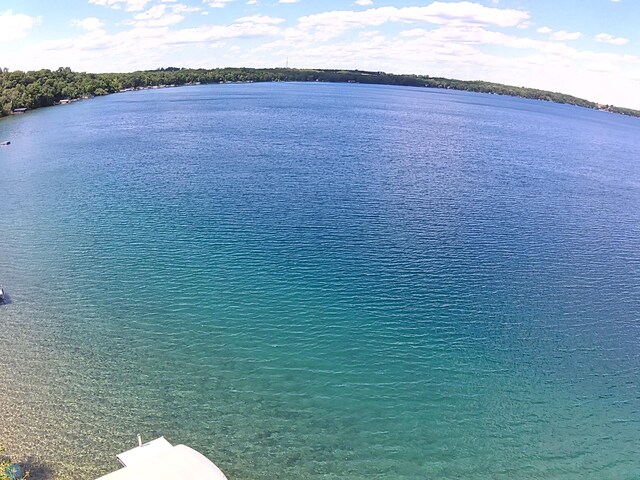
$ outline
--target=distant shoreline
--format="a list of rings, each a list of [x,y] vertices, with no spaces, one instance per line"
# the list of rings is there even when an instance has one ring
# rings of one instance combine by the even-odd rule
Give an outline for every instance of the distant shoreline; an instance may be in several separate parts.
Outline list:
[[[437,77],[414,75],[399,75],[380,72],[353,70],[305,69],[277,68],[265,69],[243,68],[192,69],[174,67],[127,73],[111,73],[95,74],[73,71],[67,67],[52,71],[46,69],[35,71],[0,71],[0,117],[43,107],[126,91],[177,86],[224,83],[314,82],[374,84],[434,88],[494,94],[572,105],[640,118],[640,111],[608,105],[604,105],[573,96],[561,93],[482,81],[467,81]]]

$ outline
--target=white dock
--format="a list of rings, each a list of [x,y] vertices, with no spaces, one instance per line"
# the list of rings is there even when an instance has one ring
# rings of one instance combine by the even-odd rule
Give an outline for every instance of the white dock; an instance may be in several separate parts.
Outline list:
[[[96,480],[174,480],[180,478],[187,478],[191,480],[228,480],[223,472],[212,462],[203,455],[191,448],[184,445],[178,445],[174,446],[163,437],[144,443],[137,447],[115,456],[124,465],[121,469],[101,477]]]

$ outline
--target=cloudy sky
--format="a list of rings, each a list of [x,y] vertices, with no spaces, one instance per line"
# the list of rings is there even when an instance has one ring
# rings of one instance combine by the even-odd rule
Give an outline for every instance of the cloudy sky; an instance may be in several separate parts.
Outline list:
[[[264,67],[285,66],[298,67],[382,70],[395,73],[414,73],[465,79],[479,79],[564,92],[601,102],[640,109],[640,0],[482,0],[464,1],[436,0],[0,0],[0,66],[13,70],[66,67],[81,71],[110,72],[173,66],[198,67],[243,66]]]

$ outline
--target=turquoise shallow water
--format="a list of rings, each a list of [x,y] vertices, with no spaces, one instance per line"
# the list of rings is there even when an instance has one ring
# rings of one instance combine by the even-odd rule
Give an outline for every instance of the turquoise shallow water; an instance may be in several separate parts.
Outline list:
[[[200,449],[233,479],[427,479],[603,479],[639,478],[640,389],[640,121],[567,106],[493,96],[396,87],[316,84],[246,84],[207,86],[125,93],[0,120],[0,139],[13,142],[0,150],[0,197],[2,204],[0,279],[11,297],[0,313],[0,440],[20,456],[30,456],[59,478],[92,478],[117,467],[112,455],[134,445],[136,432],[148,439],[156,435]]]

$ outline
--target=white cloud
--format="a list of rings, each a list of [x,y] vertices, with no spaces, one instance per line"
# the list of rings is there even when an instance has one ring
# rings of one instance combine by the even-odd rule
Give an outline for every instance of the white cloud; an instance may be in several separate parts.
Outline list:
[[[133,17],[137,20],[141,20],[158,19],[164,16],[166,11],[167,6],[163,4],[161,5],[155,5],[145,12],[136,15]]]
[[[487,45],[496,45],[510,48],[516,50],[535,50],[554,55],[567,55],[575,50],[561,43],[547,41],[543,41],[511,35],[477,26],[461,28],[449,26],[445,26],[434,30],[428,30],[420,28],[407,30],[400,33],[400,38],[415,38],[421,41],[429,43],[430,47],[435,45],[443,47],[450,45],[478,46]]]
[[[30,30],[41,22],[41,17],[33,17],[20,13],[15,13],[11,10],[8,10],[0,14],[0,43],[8,42],[26,37]]]
[[[579,32],[568,32],[561,30],[551,34],[550,39],[557,41],[572,41],[581,38],[582,34]]]
[[[89,0],[89,3],[101,6],[106,6],[115,9],[121,9],[123,4],[124,4],[126,11],[139,11],[144,9],[145,7],[151,0]]]
[[[300,25],[307,27],[313,27],[318,25],[345,24],[356,26],[380,25],[389,22],[401,22],[405,23],[422,22],[437,24],[475,25],[492,25],[502,27],[513,27],[529,18],[529,13],[519,10],[497,9],[470,2],[446,3],[436,1],[427,6],[417,7],[386,7],[374,8],[362,11],[330,11],[299,18]]]
[[[556,31],[554,32],[550,27],[544,26],[537,29],[538,33],[546,34],[550,34],[549,37],[551,40],[564,42],[565,41],[572,41],[580,39],[582,37],[582,33],[578,32],[569,32],[562,30]]]
[[[203,9],[196,7],[186,5],[179,3],[177,3],[171,6],[172,11],[175,13],[184,13],[199,12]],[[168,0],[163,0],[166,1]],[[174,1],[176,0],[171,0]]]
[[[235,0],[205,0],[197,6],[183,0],[90,0],[93,4],[133,11],[107,34],[100,19],[95,17],[74,20],[72,24],[80,28],[65,38],[30,45],[23,42],[3,52],[2,63],[12,68],[56,68],[62,64],[83,71],[128,71],[170,65],[191,67],[242,66],[268,67],[283,64],[287,56],[291,65],[302,68],[353,68],[469,79],[480,79],[566,92],[598,101],[640,108],[640,59],[638,55],[602,52],[629,40],[604,33],[591,38],[599,43],[599,51],[584,50],[584,43],[570,43],[583,35],[579,32],[555,31],[546,26],[528,30],[523,30],[536,21],[528,11],[500,7],[494,2],[415,0],[414,7],[368,7],[369,0],[350,0],[354,10],[322,11],[290,21],[266,14],[270,10],[243,8],[248,12],[265,12],[257,15],[246,15],[229,22],[211,25],[215,10]],[[0,13],[0,42],[13,27],[14,33],[19,31],[17,17],[3,23]],[[276,9],[277,1],[244,0],[235,5],[259,4]],[[197,22],[188,28],[179,23],[191,12],[199,12],[190,19]],[[19,33],[25,36],[34,24]],[[616,89],[610,89],[611,84],[621,85]],[[382,28],[394,24],[394,30]]]
[[[356,0],[355,4],[362,6],[368,6],[373,4],[373,1],[371,0]]]
[[[165,27],[179,23],[184,20],[184,16],[174,12],[176,12],[175,6],[171,6],[172,12],[167,12],[167,4],[161,4],[159,5],[155,5],[146,11],[138,14],[134,15],[133,20],[127,20],[121,23],[124,25],[132,25],[138,28],[152,28]]]
[[[466,1],[454,3],[447,3],[436,1],[426,6],[416,7],[385,7],[373,8],[361,11],[330,11],[311,15],[299,18],[297,28],[289,31],[292,40],[311,33],[316,41],[324,41],[337,37],[354,28],[375,27],[388,23],[429,23],[439,25],[448,25],[461,27],[483,25],[501,27],[515,27],[529,20],[529,13],[521,10],[493,8]]]
[[[100,6],[105,6],[110,7],[114,9],[119,9],[121,8],[120,4],[124,0],[89,0],[89,3],[92,4]]]
[[[278,3],[285,4],[290,4],[297,3],[300,1],[298,0],[278,0]]]
[[[600,33],[594,37],[597,42],[606,43],[613,45],[617,45],[620,46],[629,43],[629,39],[621,37],[615,37],[612,35],[605,33]]]
[[[421,28],[417,28],[415,29],[405,30],[400,32],[399,35],[401,37],[419,37],[428,35],[430,33],[428,30]]]
[[[249,23],[253,24],[272,25],[282,24],[285,20],[282,18],[268,16],[266,15],[260,14],[256,15],[238,18],[234,23],[237,24],[245,24]]]
[[[122,22],[127,25],[132,25],[138,28],[155,28],[171,26],[181,22],[184,20],[184,16],[177,14],[169,14],[156,19],[143,20],[131,22]]]
[[[89,18],[71,20],[70,24],[73,26],[78,26],[85,30],[90,31],[101,30],[104,24],[101,20],[95,17],[87,17]]]
[[[135,65],[135,69],[147,67],[154,68],[163,63],[167,51],[181,48],[187,45],[215,45],[223,40],[275,36],[282,32],[277,25],[282,19],[260,15],[241,18],[228,25],[212,25],[193,28],[170,29],[168,25],[173,14],[167,13],[158,5],[136,16],[131,22],[132,29],[114,34],[108,34],[104,31],[91,32],[79,37],[44,42],[38,45],[39,61],[49,64],[54,58],[81,59],[100,66],[97,71],[105,71],[103,64],[104,58],[114,59],[124,57],[128,60],[123,66],[116,62],[119,71],[126,68],[129,63]],[[43,58],[50,58],[46,63]],[[101,51],[98,56],[95,51]]]
[[[640,57],[631,55],[606,54],[580,50],[557,41],[532,39],[489,30],[483,27],[459,28],[452,26],[444,26],[431,30],[421,28],[406,30],[398,37],[368,36],[357,42],[327,43],[321,44],[309,42],[296,49],[289,61],[301,67],[354,68],[424,74],[465,79],[482,79],[504,83],[564,92],[604,103],[633,106],[633,95],[630,89],[634,70],[640,76]],[[498,45],[512,49],[514,53],[503,56],[484,52],[483,45]],[[272,47],[273,56],[282,55],[287,42]],[[613,91],[610,87],[612,81],[619,82],[627,91]],[[635,106],[640,108],[640,95],[635,95]],[[266,56],[267,50],[260,50],[260,56]]]
[[[235,0],[203,0],[203,3],[207,4],[209,7],[214,8],[225,8],[223,7],[227,6],[225,5]]]

